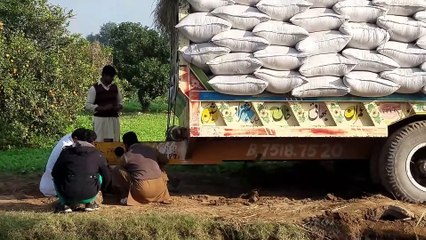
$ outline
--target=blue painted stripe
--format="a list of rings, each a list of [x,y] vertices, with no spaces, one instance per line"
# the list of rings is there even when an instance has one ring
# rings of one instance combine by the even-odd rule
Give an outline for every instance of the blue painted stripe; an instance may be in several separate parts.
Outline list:
[[[335,97],[313,98],[296,98],[291,96],[285,95],[264,94],[255,96],[241,96],[227,95],[212,91],[197,91],[200,101],[226,101],[230,102],[234,101],[238,102],[251,101],[257,101],[280,102],[325,102],[369,102],[411,102],[409,103],[418,102],[426,102],[426,95],[422,94],[394,94],[389,96],[377,98],[369,98],[357,97],[349,95],[342,97]]]

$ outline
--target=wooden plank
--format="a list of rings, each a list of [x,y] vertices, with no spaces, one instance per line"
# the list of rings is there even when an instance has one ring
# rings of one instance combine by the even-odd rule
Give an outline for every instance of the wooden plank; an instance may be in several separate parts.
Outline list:
[[[261,127],[243,127],[221,126],[196,126],[192,125],[190,128],[191,137],[227,138],[242,137],[295,137],[299,138],[316,137],[331,137],[335,138],[350,137],[388,137],[388,130],[387,126],[383,127],[346,127],[348,126],[340,127],[284,127],[280,128],[259,126]]]
[[[306,139],[298,138],[276,138],[272,139],[252,138],[235,138],[233,139],[223,139],[201,140],[195,141],[193,147],[193,151],[186,161],[192,164],[210,164],[219,163],[223,161],[251,161],[274,160],[328,160],[351,159],[368,159],[377,139],[369,138],[346,139],[344,138],[331,140],[326,138],[310,138]]]
[[[209,83],[208,84],[209,79],[207,75],[205,74],[203,70],[199,68],[194,65],[193,66],[191,63],[190,68],[192,72],[200,82],[206,90],[213,90],[213,89]]]
[[[281,102],[285,101],[290,102],[364,102],[368,103],[373,102],[391,102],[408,103],[406,102],[415,103],[426,103],[426,95],[422,94],[412,94],[408,95],[400,94],[394,94],[389,96],[378,98],[365,98],[350,96],[337,97],[329,98],[331,97],[317,98],[297,98],[287,95],[264,94],[253,96],[239,96],[227,95],[216,92],[210,91],[201,91],[197,92],[195,91],[190,94],[198,96],[197,100],[202,101],[254,101],[261,102],[259,101]],[[191,96],[191,100],[193,99]]]

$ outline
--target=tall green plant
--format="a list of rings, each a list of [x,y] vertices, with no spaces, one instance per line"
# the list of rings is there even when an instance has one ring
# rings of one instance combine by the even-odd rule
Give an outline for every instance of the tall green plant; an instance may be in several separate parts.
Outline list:
[[[80,36],[70,35],[66,30],[68,15],[56,7],[51,6],[41,0],[2,0],[0,4],[0,21],[5,23],[5,30],[0,35],[0,149],[15,146],[38,146],[50,143],[50,139],[63,133],[83,108],[88,88],[99,79],[99,69],[111,60],[111,54],[98,44],[91,44]],[[30,11],[20,10],[13,6],[13,2],[37,9],[43,10],[35,14]],[[31,21],[46,25],[36,30],[28,28],[34,27]],[[47,27],[50,22],[53,28]],[[17,17],[16,14],[24,14]]]

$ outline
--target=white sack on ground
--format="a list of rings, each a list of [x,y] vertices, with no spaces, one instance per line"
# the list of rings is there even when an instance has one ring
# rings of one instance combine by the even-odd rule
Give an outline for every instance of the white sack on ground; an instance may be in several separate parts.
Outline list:
[[[229,48],[233,52],[248,52],[250,53],[264,49],[269,46],[269,42],[265,39],[261,37],[256,36],[251,32],[246,31],[242,30],[231,29],[231,30],[220,33],[212,38],[212,43]]]
[[[328,76],[324,76],[322,77],[318,77],[308,78],[308,83],[305,84],[296,88],[292,90],[292,95],[296,97],[306,98],[313,97],[338,97],[347,95],[349,92],[349,88],[344,85],[342,80],[340,77]]]
[[[420,66],[420,70],[421,69],[426,72],[426,62],[424,63]]]
[[[267,21],[271,19],[267,14],[262,13],[256,8],[248,6],[240,5],[231,5],[229,6],[225,6],[217,8],[210,13],[225,20],[231,23],[233,28],[244,30],[251,30],[257,25],[262,22]]]
[[[356,61],[347,58],[339,54],[320,54],[322,55],[317,55],[309,57],[305,60],[302,66],[300,67],[299,72],[303,75],[307,77],[324,76],[343,76],[347,74],[355,68],[357,64]]]
[[[261,0],[256,6],[259,10],[269,16],[274,20],[287,21],[295,15],[308,9],[312,6],[312,3],[302,0]]]
[[[298,14],[292,17],[290,21],[294,24],[303,28],[309,32],[316,32],[330,30],[339,29],[340,26],[346,21],[345,17],[334,12],[333,10],[324,8],[316,8],[312,9],[308,9],[307,11]]]
[[[252,74],[262,66],[262,63],[252,56],[254,55],[250,53],[231,53],[226,55],[218,57],[206,63],[210,68],[211,72],[215,75],[239,75]]]
[[[216,58],[217,57],[230,53],[230,49],[225,47],[218,46],[214,44],[210,43],[203,43],[199,44],[192,44],[188,47],[182,51],[182,56],[187,62],[192,64],[204,70],[205,71],[209,71],[209,67],[206,63]]]
[[[377,50],[380,53],[391,58],[397,62],[401,67],[405,68],[409,68],[416,67],[426,61],[426,50],[420,48],[413,44],[403,43],[391,41],[380,46]]]
[[[306,0],[309,2],[313,4],[312,7],[313,8],[331,8],[337,3],[342,1],[344,0]]]
[[[391,71],[385,71],[379,75],[383,78],[389,80],[401,86],[397,91],[398,93],[411,94],[416,93],[421,91],[426,84],[426,72],[425,72],[418,68],[402,68]]]
[[[380,78],[378,74],[370,72],[358,71],[354,71],[344,76],[344,84],[350,89],[350,93],[355,96],[364,97],[382,97],[387,96],[392,94],[398,90],[400,86],[394,82],[384,79]]]
[[[305,59],[304,55],[297,51],[296,49],[283,46],[278,46],[272,45],[263,50],[258,51],[254,53],[254,57],[260,61],[264,67],[276,70],[291,70],[296,69],[302,65],[304,59]]]
[[[266,81],[257,78],[253,76],[245,75],[234,75],[230,76],[215,76],[208,82],[214,90],[220,93],[232,95],[238,95],[249,96],[261,94],[263,92],[264,92],[268,85]]]
[[[421,48],[426,49],[426,35],[422,37],[417,40],[416,45],[420,47]]]
[[[411,16],[415,14],[417,12],[422,11],[426,9],[426,1],[424,0],[371,0],[374,5],[382,6],[388,9],[390,9],[389,10],[388,14],[392,15],[407,16]]]
[[[243,5],[254,6],[261,0],[234,0],[235,2],[235,3]]]
[[[207,42],[211,40],[211,38],[221,32],[226,31],[231,29],[231,23],[220,18],[211,15],[207,13],[193,13],[184,18],[180,23],[176,25],[176,27],[182,35],[193,42],[198,43]]]
[[[386,15],[388,16],[383,16],[378,18],[377,23],[378,26],[388,30],[390,30],[391,36],[391,40],[409,43],[415,41],[420,37],[426,34],[426,23],[419,21],[409,17]]]
[[[378,17],[385,15],[388,10],[383,7],[372,5],[371,1],[365,0],[347,0],[338,3],[334,5],[333,10],[337,13],[349,17],[349,21],[353,22],[376,23]]]
[[[392,59],[388,57],[378,53],[375,51],[355,49],[353,48],[349,48],[344,50],[342,54],[349,59],[355,60],[357,62],[357,66],[353,70],[360,71],[368,71],[378,73],[385,71],[392,70],[399,68],[399,64]]]
[[[418,12],[414,15],[414,19],[418,20],[419,21],[426,22],[426,11],[420,11],[422,12]]]
[[[389,41],[390,35],[388,31],[384,29],[380,28],[373,24],[361,23],[345,23],[340,27],[340,31],[345,34],[349,35],[352,37],[350,42],[348,43],[348,47],[369,50],[375,49],[379,46]]]
[[[231,5],[235,3],[235,1],[233,0],[188,0],[188,2],[191,6],[194,11],[199,12],[209,12],[217,8],[222,6]]]
[[[335,53],[339,52],[345,48],[351,39],[352,37],[349,35],[344,34],[338,31],[332,30],[330,31],[325,31],[313,33],[307,38],[303,40],[296,45],[297,50],[304,53],[308,55],[312,55],[330,53]]]
[[[257,71],[253,74],[258,78],[268,82],[268,86],[266,90],[269,92],[279,94],[283,94],[291,92],[295,88],[307,83],[307,79],[295,71],[280,71],[262,68]]]
[[[288,23],[277,21],[268,21],[258,24],[253,30],[254,35],[265,38],[270,44],[288,46],[292,47],[302,40],[308,37],[309,33],[304,29],[298,26],[293,25]]]

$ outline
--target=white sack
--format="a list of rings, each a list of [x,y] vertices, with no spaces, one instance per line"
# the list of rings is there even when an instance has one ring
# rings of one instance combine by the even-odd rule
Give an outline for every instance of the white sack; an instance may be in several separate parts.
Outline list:
[[[339,54],[320,54],[322,55],[317,55],[309,57],[305,60],[302,66],[300,67],[299,72],[303,75],[307,77],[324,76],[343,76],[347,74],[355,68],[357,64],[356,61],[347,58]]]
[[[265,39],[261,37],[256,36],[251,32],[246,31],[242,30],[231,29],[231,30],[220,33],[212,38],[212,42],[217,45],[222,46],[229,48],[233,52],[248,52],[250,53],[264,49],[269,46],[269,42]]]
[[[309,32],[315,32],[338,29],[346,20],[345,17],[334,12],[333,10],[324,8],[313,8],[315,9],[310,9],[302,13],[300,13],[292,17],[290,21],[294,24],[303,28]]]
[[[292,91],[292,95],[296,97],[306,98],[313,97],[338,97],[347,95],[349,93],[349,89],[343,83],[342,79],[338,77],[330,76],[325,76],[319,77],[308,78],[308,83],[296,88]]]
[[[198,43],[206,42],[210,41],[212,37],[221,32],[229,30],[231,28],[231,24],[223,19],[213,16],[207,13],[193,13],[184,18],[180,23],[175,26],[180,32],[185,37],[193,42]]]
[[[232,95],[240,95],[249,96],[261,94],[267,87],[267,82],[259,79],[253,76],[245,75],[234,75],[232,76],[215,76],[208,82],[212,88],[216,91],[220,93]]]
[[[418,12],[414,15],[414,19],[418,20],[419,21],[426,22],[426,11],[420,11],[422,12]]]
[[[217,8],[222,6],[231,5],[235,3],[234,0],[188,0],[188,2],[191,6],[194,11],[199,12],[209,12]]]
[[[301,66],[305,57],[299,52],[296,49],[283,46],[278,46],[272,45],[263,50],[254,53],[254,57],[260,61],[264,67],[276,70],[291,70],[296,69]]]
[[[261,62],[253,57],[253,54],[247,53],[231,53],[226,55],[218,57],[206,63],[214,75],[240,75],[251,74],[257,70],[262,66]]]
[[[421,48],[426,49],[426,35],[422,37],[417,40],[416,45],[420,47]]]
[[[352,38],[350,42],[348,43],[348,47],[370,50],[375,49],[379,46],[389,41],[390,35],[388,31],[380,28],[373,24],[361,23],[345,23],[340,27],[340,31],[345,34],[350,35]]]
[[[344,84],[350,89],[350,93],[355,96],[364,97],[382,97],[387,96],[392,94],[398,90],[400,86],[394,82],[384,79],[380,78],[378,74],[369,72],[359,71],[355,71],[348,74],[344,77]]]
[[[378,73],[385,71],[392,70],[399,68],[399,64],[392,59],[388,57],[378,53],[376,51],[364,50],[350,48],[344,50],[342,54],[349,59],[355,60],[358,63],[354,70],[359,71],[368,71]]]
[[[307,83],[307,79],[295,71],[280,71],[262,68],[257,71],[253,74],[258,78],[268,82],[268,86],[266,90],[269,92],[279,94],[283,94],[291,92],[295,88],[304,84]]]
[[[313,4],[303,0],[261,0],[256,6],[260,11],[266,14],[275,20],[283,21],[287,21],[295,15],[308,9]]]
[[[426,62],[424,63],[419,67],[422,69],[422,70],[426,72]]]
[[[225,20],[231,23],[233,28],[244,30],[251,30],[257,25],[262,22],[270,20],[269,16],[261,12],[257,9],[253,7],[241,5],[231,5],[229,6],[225,6],[217,8],[210,13]]]
[[[313,8],[331,8],[337,3],[344,0],[306,0],[309,2],[313,4],[312,7]]]
[[[409,68],[416,67],[426,61],[426,50],[420,48],[413,44],[402,43],[391,41],[383,45],[378,48],[377,51],[382,54],[391,58],[397,62],[401,67],[405,68]]]
[[[308,55],[312,55],[330,53],[336,53],[341,51],[348,44],[352,37],[349,35],[344,34],[338,31],[332,30],[330,31],[325,31],[313,33],[307,38],[303,40],[296,45],[297,50]]]
[[[253,30],[254,35],[265,38],[270,44],[288,46],[292,47],[302,40],[308,37],[309,33],[304,29],[300,27],[288,23],[277,21],[269,21],[258,24]]]
[[[192,64],[204,70],[204,71],[208,71],[209,69],[208,65],[206,63],[211,60],[215,59],[217,57],[230,53],[230,49],[225,47],[221,47],[211,43],[203,43],[201,44],[192,44],[188,47],[182,51],[182,56],[187,62]]]
[[[383,16],[378,18],[377,23],[378,26],[388,30],[390,30],[391,36],[391,40],[409,43],[415,41],[420,37],[426,34],[426,23],[419,21],[412,19],[414,18],[407,17],[387,15],[388,16]]]
[[[426,1],[424,0],[371,0],[374,5],[382,6],[388,9],[390,9],[389,10],[388,14],[392,15],[407,16],[411,16],[417,12],[422,11],[426,9]]]
[[[261,0],[234,0],[235,2],[235,3],[243,5],[254,6]]]
[[[401,86],[397,92],[399,93],[410,94],[416,93],[421,91],[426,84],[426,72],[425,72],[418,68],[401,68],[391,71],[385,71],[379,75],[383,78],[389,80]]]
[[[376,23],[378,17],[385,15],[388,10],[383,7],[372,5],[371,1],[365,0],[347,0],[338,3],[334,5],[333,10],[337,13],[348,17],[350,22],[355,22]]]

